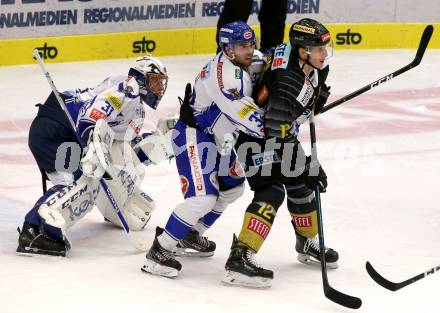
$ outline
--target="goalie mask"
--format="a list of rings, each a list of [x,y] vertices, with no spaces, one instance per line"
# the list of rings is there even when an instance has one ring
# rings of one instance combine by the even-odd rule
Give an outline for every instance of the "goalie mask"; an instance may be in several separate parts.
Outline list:
[[[157,107],[166,90],[167,86],[168,78],[166,69],[162,62],[151,56],[147,55],[136,59],[134,66],[130,69],[128,75],[135,78],[139,86],[139,92],[141,100],[155,110]]]

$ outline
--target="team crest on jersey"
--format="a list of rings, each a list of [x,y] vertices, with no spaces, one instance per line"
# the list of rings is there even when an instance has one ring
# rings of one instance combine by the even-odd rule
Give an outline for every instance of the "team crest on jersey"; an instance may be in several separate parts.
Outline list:
[[[228,92],[232,95],[233,99],[234,100],[238,100],[240,98],[240,94],[238,90],[236,89],[238,88],[231,88],[233,89],[228,89],[227,92]]]
[[[184,196],[188,191],[189,187],[189,183],[187,178],[185,176],[181,175],[180,176],[181,189]]]

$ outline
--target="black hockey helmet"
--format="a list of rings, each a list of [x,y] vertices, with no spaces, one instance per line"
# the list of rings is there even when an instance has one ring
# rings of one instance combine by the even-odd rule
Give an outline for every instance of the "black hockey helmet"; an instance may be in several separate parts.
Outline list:
[[[292,46],[296,46],[298,45],[302,47],[315,46],[322,46],[327,44],[331,39],[330,33],[324,25],[317,21],[309,18],[304,18],[295,23],[293,23],[290,29],[289,34],[289,39]]]
[[[316,67],[310,63],[310,55],[315,51],[322,51],[323,47],[326,51],[326,56],[325,60],[328,60],[333,54],[333,42],[329,31],[322,23],[312,19],[306,18],[292,24],[289,33],[289,41],[299,58],[299,48],[304,48],[308,54],[307,59],[302,61],[317,69],[323,69]],[[327,61],[324,61],[323,67],[326,67]]]

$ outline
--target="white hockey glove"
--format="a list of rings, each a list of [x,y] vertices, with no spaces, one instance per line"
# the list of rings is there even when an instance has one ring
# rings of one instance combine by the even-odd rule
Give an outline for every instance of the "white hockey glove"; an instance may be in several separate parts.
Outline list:
[[[95,126],[88,145],[85,149],[85,156],[80,160],[82,172],[85,176],[99,180],[101,179],[106,172],[112,177],[113,171],[111,164],[110,150],[114,140],[114,132],[103,119],[97,121]]]
[[[157,130],[150,135],[146,137],[139,142],[132,148],[136,150],[140,148],[152,163],[157,164],[164,160],[171,160],[174,156],[174,152],[172,148],[172,130],[170,130],[164,134],[159,130]]]
[[[159,119],[158,124],[157,122],[156,130],[162,131],[161,132],[162,134],[166,134],[167,133],[174,128],[179,118],[179,115],[177,114],[173,115],[170,115],[166,117]]]

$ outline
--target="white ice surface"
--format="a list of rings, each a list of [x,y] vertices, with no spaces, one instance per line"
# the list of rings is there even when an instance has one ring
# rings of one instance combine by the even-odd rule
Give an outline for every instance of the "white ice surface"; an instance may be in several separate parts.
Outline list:
[[[171,311],[188,312],[347,312],[351,311],[329,301],[323,295],[320,269],[298,264],[294,251],[294,237],[287,209],[282,205],[270,235],[257,257],[260,263],[276,272],[272,288],[265,291],[222,286],[221,281],[233,234],[240,231],[244,211],[253,196],[250,191],[230,207],[207,234],[218,245],[215,257],[205,259],[182,259],[183,269],[178,279],[167,279],[144,274],[140,270],[145,256],[131,247],[122,231],[106,225],[97,209],[69,231],[73,247],[67,258],[28,258],[15,255],[18,235],[16,227],[21,226],[24,216],[41,194],[41,178],[26,142],[30,123],[36,112],[34,104],[44,100],[49,92],[48,85],[37,64],[12,67],[0,67],[0,100],[2,113],[0,117],[0,312],[122,312],[126,313]],[[365,94],[317,118],[318,154],[329,177],[328,192],[322,196],[325,238],[328,245],[339,251],[341,268],[328,272],[331,286],[341,291],[362,298],[363,305],[358,312],[437,312],[440,274],[433,275],[394,293],[384,289],[371,280],[365,270],[365,261],[370,260],[383,275],[394,281],[403,280],[440,264],[440,207],[438,199],[440,172],[440,51],[428,51],[420,66]],[[412,50],[338,52],[331,61],[332,69],[329,79],[333,100],[409,63],[415,54]],[[163,226],[174,206],[182,200],[175,163],[148,167],[143,187],[157,201],[157,208],[147,228],[147,235],[152,239],[155,225]],[[47,65],[59,90],[94,85],[106,76],[126,72],[131,60],[106,61]],[[170,73],[169,88],[157,112],[147,109],[148,129],[161,116],[178,111],[177,95],[182,96],[186,82],[190,82],[209,56],[162,57]],[[308,142],[307,125],[303,125],[301,138],[306,147]]]

